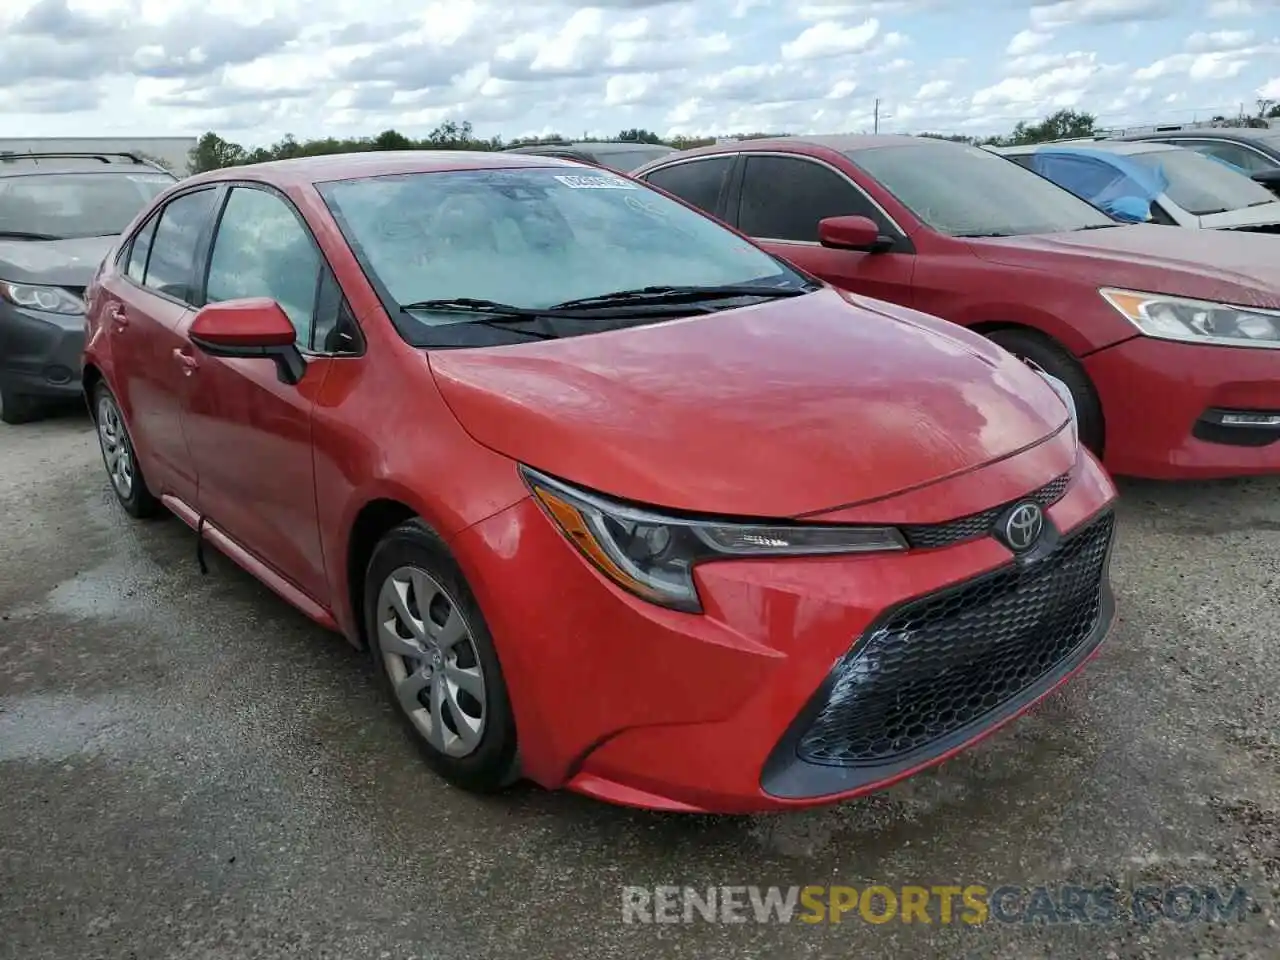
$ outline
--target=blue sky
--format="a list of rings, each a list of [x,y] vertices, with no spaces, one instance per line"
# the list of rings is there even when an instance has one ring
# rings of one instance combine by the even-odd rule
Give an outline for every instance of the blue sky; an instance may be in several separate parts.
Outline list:
[[[7,0],[0,17],[0,136],[197,134],[212,129],[249,144],[267,143],[289,132],[301,137],[374,133],[391,127],[418,135],[445,121],[469,121],[483,135],[604,134],[639,126],[667,134],[723,134],[754,131],[848,132],[872,129],[877,98],[885,131],[995,133],[1066,107],[1092,112],[1106,125],[1181,120],[1254,109],[1259,95],[1280,100],[1280,0],[991,0],[979,4],[938,0],[597,0],[597,7],[570,0],[434,0],[412,5],[386,0]]]

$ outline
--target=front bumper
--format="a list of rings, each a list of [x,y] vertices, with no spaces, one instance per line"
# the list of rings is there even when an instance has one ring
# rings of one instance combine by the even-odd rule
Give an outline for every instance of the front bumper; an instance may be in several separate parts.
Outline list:
[[[697,616],[660,609],[615,589],[581,559],[532,501],[525,501],[461,533],[453,546],[494,635],[514,709],[524,775],[550,788],[565,787],[613,802],[657,809],[734,813],[824,804],[870,792],[951,756],[1025,710],[1072,674],[1095,652],[1111,625],[1112,603],[1108,580],[1109,529],[1091,590],[1067,592],[1015,630],[992,630],[980,612],[959,634],[973,660],[984,637],[1006,646],[985,651],[988,666],[1023,644],[1034,644],[1037,629],[1075,610],[1062,596],[1097,600],[1096,614],[1074,643],[1009,678],[994,701],[877,763],[854,765],[820,762],[802,742],[843,669],[896,610],[1010,569],[1013,555],[992,536],[978,536],[933,549],[914,549],[899,554],[730,561],[701,565],[695,575],[706,612]],[[1065,539],[1094,522],[1107,522],[1115,490],[1097,461],[1082,454],[1062,495],[1045,513]],[[934,678],[957,668],[953,653],[939,647]],[[910,696],[924,688],[889,684],[877,692]],[[915,682],[928,681],[930,662],[916,660]],[[1026,474],[1033,451],[1008,468]],[[924,690],[915,712],[929,709]],[[881,707],[863,701],[866,716]],[[1054,478],[1040,474],[1036,487]]]
[[[1184,344],[1138,336],[1084,358],[1083,363],[1099,393],[1105,417],[1107,467],[1116,475],[1160,479],[1212,479],[1280,472],[1280,429],[1262,430],[1246,427],[1215,427],[1213,419],[1222,412],[1280,412],[1280,350]]]
[[[80,393],[81,369],[85,337],[83,318],[50,315],[18,308],[0,300],[0,384],[17,394],[48,399],[77,399]]]

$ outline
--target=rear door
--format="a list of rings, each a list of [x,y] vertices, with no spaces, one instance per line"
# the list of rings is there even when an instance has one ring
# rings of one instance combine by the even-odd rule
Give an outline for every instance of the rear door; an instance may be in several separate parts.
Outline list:
[[[197,282],[197,268],[219,195],[219,187],[211,186],[177,195],[145,221],[122,250],[117,270],[103,276],[102,293],[111,362],[111,385],[121,405],[150,484],[156,492],[172,494],[189,504],[196,500],[197,475],[186,440],[182,416],[183,369],[174,356],[185,343],[184,329],[191,317]]]
[[[306,222],[285,195],[258,183],[231,186],[209,247],[206,281],[198,295],[200,304],[255,297],[271,298],[288,314],[297,334],[297,346],[308,361],[302,380],[295,385],[280,382],[274,363],[256,359],[210,357],[188,344],[189,361],[195,365],[185,393],[185,416],[192,456],[199,473],[198,512],[313,599],[323,602],[327,592],[315,497],[312,446],[312,408],[333,356],[352,352],[336,335],[342,301],[338,286]]]
[[[730,201],[730,223],[773,253],[791,261],[835,286],[860,294],[908,306],[912,303],[912,279],[915,267],[915,249],[904,231],[846,174],[824,161],[806,156],[764,153],[744,153],[740,182]],[[828,248],[819,243],[818,222],[833,216],[865,216],[878,225],[881,235],[893,239],[894,245],[888,252],[872,253]]]

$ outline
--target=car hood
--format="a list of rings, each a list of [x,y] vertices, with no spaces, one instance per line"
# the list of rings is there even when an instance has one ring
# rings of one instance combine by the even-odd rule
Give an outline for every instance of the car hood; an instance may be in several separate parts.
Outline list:
[[[0,278],[13,282],[78,287],[86,286],[106,255],[112,250],[118,238],[113,236],[47,241],[0,239]]]
[[[1280,226],[1280,201],[1273,202],[1226,212],[1201,216],[1199,220],[1202,229],[1255,229],[1259,227]]]
[[[1092,286],[1116,286],[1144,291],[1266,307],[1280,307],[1280,265],[1275,237],[1243,231],[1198,231],[1160,225],[1136,224],[1095,230],[968,241],[976,257],[992,262],[1062,275],[1070,274]]]
[[[692,318],[553,341],[480,349],[432,351],[428,361],[444,398],[467,431],[481,443],[523,463],[597,491],[643,504],[724,516],[791,517],[881,498],[967,472],[1039,444],[1065,426],[1069,415],[1060,399],[1030,368],[977,335],[913,311],[824,289],[811,295]]]

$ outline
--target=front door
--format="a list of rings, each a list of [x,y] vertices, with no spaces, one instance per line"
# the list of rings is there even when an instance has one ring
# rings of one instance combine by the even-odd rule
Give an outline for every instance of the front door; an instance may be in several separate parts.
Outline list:
[[[279,382],[275,365],[267,360],[210,357],[187,342],[185,362],[191,370],[185,396],[185,418],[193,459],[199,472],[198,510],[206,519],[315,600],[325,598],[325,569],[317,519],[312,451],[312,406],[331,361],[313,357],[300,383],[292,385]],[[242,185],[231,188],[211,246],[203,303],[253,297],[274,299],[294,322],[300,349],[309,351],[324,260],[304,222],[284,196],[264,187]]]
[[[855,293],[912,307],[912,278],[916,261],[908,240],[858,186],[831,166],[806,157],[743,153],[744,166],[734,225],[773,253],[838,287]],[[819,243],[818,224],[821,219],[836,216],[865,216],[877,223],[883,235],[893,237],[897,245],[889,252],[873,253],[826,248]]]
[[[178,195],[153,215],[136,234],[122,263],[123,273],[108,274],[103,281],[107,333],[117,382],[113,384],[153,492],[173,495],[187,503],[195,503],[198,479],[182,422],[183,370],[173,356],[186,342],[181,331],[191,318],[197,253],[213,213],[218,193],[215,187]]]

